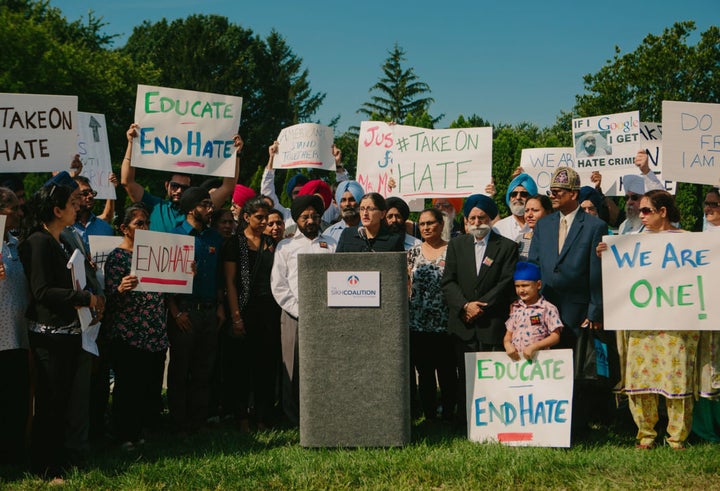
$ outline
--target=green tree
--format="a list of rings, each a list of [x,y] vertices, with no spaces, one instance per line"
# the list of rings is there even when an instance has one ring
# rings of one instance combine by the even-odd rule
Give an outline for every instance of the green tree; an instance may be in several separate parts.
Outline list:
[[[700,38],[696,45],[688,44],[689,36],[695,29],[695,22],[676,22],[672,27],[666,28],[660,36],[648,34],[640,45],[633,52],[621,54],[620,48],[616,46],[614,57],[596,73],[585,75],[584,80],[586,93],[577,96],[574,113],[580,117],[634,110],[639,110],[643,121],[661,121],[661,104],[663,100],[718,103],[720,99],[720,27],[712,26],[700,34]],[[697,230],[701,222],[704,191],[702,186],[680,182],[677,189],[676,199],[681,211],[683,227]]]
[[[412,114],[419,115],[428,110],[434,99],[424,96],[432,91],[427,84],[421,81],[412,68],[403,68],[406,52],[396,44],[382,66],[383,75],[377,83],[371,87],[370,92],[376,91],[379,95],[373,95],[370,102],[366,102],[357,112],[376,120],[394,121],[399,124],[405,124],[406,118]],[[442,116],[432,119],[433,124],[437,123]]]

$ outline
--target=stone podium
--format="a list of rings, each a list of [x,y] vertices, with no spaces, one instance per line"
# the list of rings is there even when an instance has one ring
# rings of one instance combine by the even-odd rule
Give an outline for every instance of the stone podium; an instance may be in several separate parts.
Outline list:
[[[299,335],[300,444],[305,447],[382,447],[401,446],[410,442],[410,386],[407,259],[404,252],[374,253],[302,254],[298,256],[299,288]],[[379,306],[328,306],[329,302],[342,304],[365,301],[366,296],[368,302],[379,301]],[[379,299],[371,296],[378,285]]]

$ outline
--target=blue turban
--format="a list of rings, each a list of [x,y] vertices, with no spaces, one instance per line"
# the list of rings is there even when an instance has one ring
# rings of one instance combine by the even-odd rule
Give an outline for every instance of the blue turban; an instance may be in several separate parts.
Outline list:
[[[590,200],[598,211],[603,203],[603,199],[599,192],[594,188],[590,186],[582,186],[579,191],[578,200],[579,204],[586,200]]]
[[[295,187],[299,186],[303,186],[305,184],[309,181],[308,177],[302,174],[295,174],[288,182],[286,188],[286,195],[292,199],[292,191]]]
[[[466,218],[469,216],[471,210],[476,207],[484,211],[490,218],[492,221],[498,214],[498,208],[492,198],[482,194],[476,194],[470,196],[467,198],[463,207],[463,213]]]
[[[540,269],[535,263],[525,262],[520,261],[516,263],[516,268],[513,277],[513,281],[536,281],[541,280],[541,274]]]
[[[73,179],[67,171],[61,171],[55,175],[45,182],[44,187],[49,187],[54,185],[59,186],[63,186],[71,188],[74,191],[78,186],[77,182]]]
[[[358,204],[359,204],[361,200],[365,193],[361,185],[357,181],[351,180],[341,181],[337,186],[335,196],[335,200],[339,207],[343,195],[347,190],[352,194]]]
[[[521,186],[525,187],[528,192],[530,196],[536,195],[538,191],[537,185],[534,180],[531,176],[525,173],[521,173],[512,180],[509,185],[507,189],[506,196],[506,204],[510,207],[510,199],[511,193],[517,186]]]

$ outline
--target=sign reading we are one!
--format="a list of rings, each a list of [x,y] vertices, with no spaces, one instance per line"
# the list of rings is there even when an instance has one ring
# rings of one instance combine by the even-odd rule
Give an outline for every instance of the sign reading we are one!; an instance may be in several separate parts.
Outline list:
[[[142,85],[138,85],[135,112],[135,122],[139,125],[138,136],[133,142],[133,166],[166,171],[229,177],[234,175],[236,154],[233,138],[239,128],[242,103],[241,97]]]
[[[327,303],[328,307],[380,307],[380,271],[329,271],[327,274]]]

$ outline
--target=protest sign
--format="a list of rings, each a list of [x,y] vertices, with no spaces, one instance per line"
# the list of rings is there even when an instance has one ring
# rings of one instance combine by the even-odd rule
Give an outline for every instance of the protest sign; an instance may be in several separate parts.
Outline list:
[[[665,160],[664,173],[666,178],[682,182],[703,184],[720,185],[720,104],[662,101],[662,122]]]
[[[119,236],[110,236],[88,235],[88,239],[93,262],[96,267],[96,275],[100,284],[104,284],[104,268],[107,257],[115,248],[119,246],[122,241],[123,237]]]
[[[336,170],[332,148],[334,140],[333,128],[313,123],[304,123],[284,128],[278,136],[279,150],[273,161],[273,168],[313,168],[332,171]]]
[[[59,162],[70,163],[77,152],[77,97],[73,96],[18,94],[0,93],[0,168],[4,172],[39,172],[56,170]]]
[[[573,363],[572,350],[539,350],[534,360],[513,361],[506,353],[500,352],[465,353],[468,435],[469,440],[482,442],[487,441],[498,442],[513,446],[533,446],[570,447],[573,381]]]
[[[589,177],[592,171],[586,172],[582,169],[576,169],[574,150],[572,147],[560,148],[527,148],[522,150],[521,155],[520,165],[526,173],[532,177],[537,185],[539,194],[544,194],[549,190],[549,186],[552,175],[556,168],[561,167],[571,167],[578,171],[580,175],[582,184],[589,183]]]
[[[399,196],[407,200],[414,198],[449,197],[463,197],[482,192],[491,181],[492,165],[492,128],[470,128],[435,130],[376,122],[362,122],[359,136],[357,181],[361,184],[366,192],[377,192],[385,196]]]
[[[604,179],[611,180],[617,179],[623,175],[637,172],[634,162],[634,156],[641,147],[639,111],[629,112],[583,118],[573,119],[573,137],[577,170],[582,169],[589,171],[598,171],[602,173]],[[584,184],[590,182],[582,180]]]
[[[135,122],[139,125],[138,136],[133,142],[132,166],[175,172],[219,176],[234,176],[236,153],[232,137],[237,133],[240,122],[242,98],[238,97],[152,86],[138,85],[135,110]]]
[[[115,187],[109,181],[109,176],[112,171],[110,154],[107,133],[107,127],[104,114],[78,112],[78,133],[77,152],[83,165],[81,175],[89,178],[91,187],[98,193],[97,199],[116,199]]]
[[[608,244],[608,249],[602,253],[602,267],[604,328],[610,330],[716,330],[720,319],[720,303],[713,302],[709,294],[720,291],[720,277],[717,273],[720,262],[720,234],[713,232],[696,233],[676,233],[634,234],[603,237],[603,241]]]
[[[137,229],[135,233],[131,272],[138,277],[137,291],[180,293],[192,293],[193,276],[192,265],[194,258],[194,236],[149,231]]]

